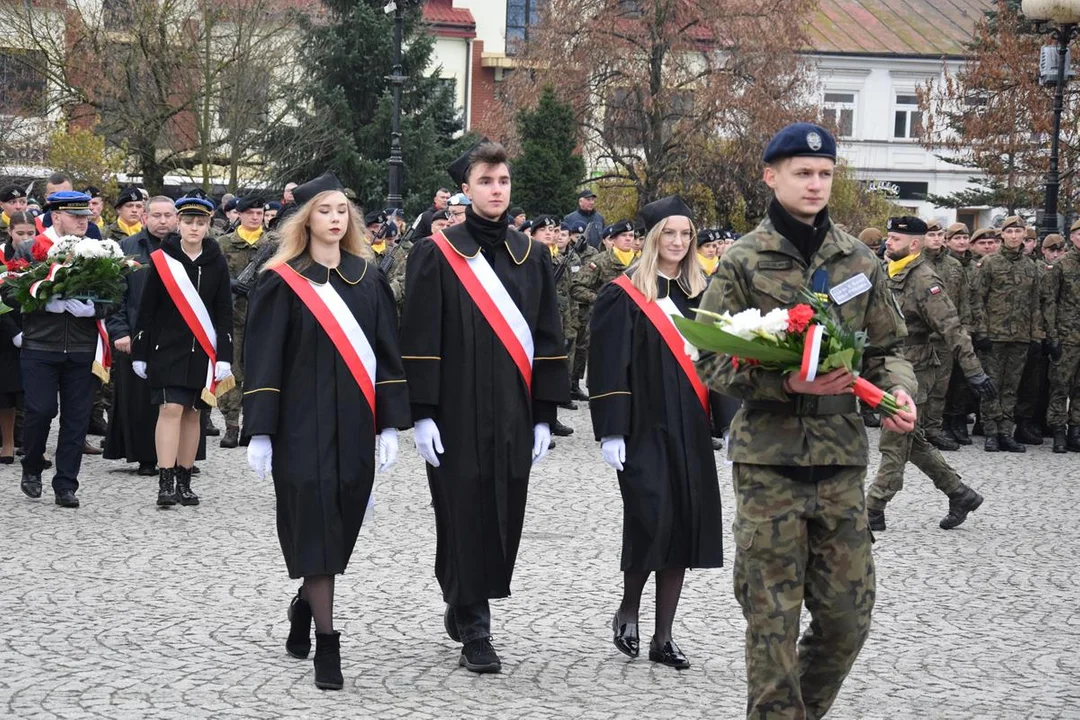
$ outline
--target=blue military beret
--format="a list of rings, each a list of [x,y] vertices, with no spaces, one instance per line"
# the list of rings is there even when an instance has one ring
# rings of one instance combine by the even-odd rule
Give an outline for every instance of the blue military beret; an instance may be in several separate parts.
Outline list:
[[[790,157],[804,156],[829,158],[835,161],[837,156],[836,141],[826,129],[813,123],[801,122],[789,125],[778,132],[770,141],[763,154],[763,162],[767,164]]]
[[[282,204],[277,201],[271,201],[266,203],[265,203],[263,208],[265,212],[271,210],[276,211],[280,211],[282,208]]]

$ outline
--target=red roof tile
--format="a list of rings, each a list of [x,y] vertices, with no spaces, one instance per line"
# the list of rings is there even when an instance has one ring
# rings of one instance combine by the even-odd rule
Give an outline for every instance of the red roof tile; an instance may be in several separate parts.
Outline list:
[[[453,7],[452,0],[425,0],[422,12],[423,19],[430,24],[438,26],[451,27],[462,29],[475,29],[475,22],[470,9]]]
[[[964,56],[967,52],[965,45],[971,38],[974,25],[992,5],[992,0],[819,0],[819,6],[808,28],[811,51],[833,54],[889,54],[947,56]]]

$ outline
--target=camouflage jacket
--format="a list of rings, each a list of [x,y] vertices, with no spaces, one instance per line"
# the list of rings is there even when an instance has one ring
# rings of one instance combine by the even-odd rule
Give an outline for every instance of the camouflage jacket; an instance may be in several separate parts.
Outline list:
[[[571,288],[571,297],[578,302],[591,306],[595,301],[597,293],[602,287],[627,269],[612,251],[608,250],[595,256],[583,264],[579,272],[575,273]]]
[[[1052,264],[1043,277],[1044,319],[1045,317],[1047,336],[1064,344],[1080,345],[1080,250],[1073,247]]]
[[[956,308],[963,328],[971,328],[970,295],[967,272],[962,262],[944,248],[935,252],[925,249],[923,253],[944,285],[944,290]]]
[[[570,296],[576,272],[580,273],[582,266],[582,258],[573,250],[568,248],[553,258],[553,270],[558,278],[556,284],[556,292],[563,330],[564,337],[569,338],[576,337],[579,331],[581,315],[579,311],[579,303]]]
[[[111,239],[118,242],[128,237],[132,236],[121,229],[116,221],[107,225],[101,230],[102,239]]]
[[[699,307],[712,312],[737,312],[754,307],[766,312],[775,308],[789,308],[801,302],[801,290],[810,285],[813,274],[820,269],[828,274],[829,288],[861,274],[869,280],[870,288],[835,308],[843,322],[868,332],[869,340],[861,375],[885,390],[901,387],[914,397],[917,383],[911,364],[903,358],[901,343],[907,330],[879,260],[864,244],[832,226],[808,267],[799,251],[766,219],[752,232],[742,237],[724,254]],[[800,415],[750,408],[744,403],[731,422],[729,456],[733,462],[788,466],[865,466],[868,461],[868,440],[860,416],[855,412],[826,415]],[[744,364],[736,369],[728,356],[704,354],[698,364],[698,373],[712,389],[743,400],[791,402],[794,398],[783,389],[783,372]]]
[[[390,285],[399,313],[403,305],[405,294],[405,285],[406,267],[408,255],[413,245],[413,240],[402,240],[399,244],[385,251],[391,253],[388,267],[384,271]],[[381,269],[383,265],[384,255],[379,257],[378,264]]]
[[[982,372],[982,367],[974,351],[970,337],[961,324],[958,312],[941,277],[936,272],[929,258],[919,257],[887,281],[901,307],[907,328],[907,336],[904,340],[904,355],[912,364],[916,372],[951,362],[953,357],[957,358],[965,375],[969,377]],[[932,343],[940,339],[949,353],[941,358]]]
[[[272,241],[266,230],[255,244],[249,244],[234,231],[219,237],[218,242],[224,252],[232,282],[236,280],[252,260],[257,252],[264,244]],[[234,325],[242,326],[246,320],[247,298],[239,295],[234,295]]]
[[[976,270],[973,278],[972,301],[972,320],[973,334],[987,337],[994,342],[1028,342],[1045,338],[1041,305],[1041,290],[1036,262],[1023,254],[1021,249],[1012,250],[1002,247],[1000,251],[975,262]]]

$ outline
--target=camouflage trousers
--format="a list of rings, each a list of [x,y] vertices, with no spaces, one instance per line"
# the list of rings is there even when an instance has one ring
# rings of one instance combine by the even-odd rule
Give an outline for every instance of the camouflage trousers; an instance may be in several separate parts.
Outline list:
[[[981,401],[981,414],[985,433],[987,437],[999,434],[1011,435],[1015,428],[1014,413],[1019,385],[1028,354],[1029,343],[1021,342],[993,342],[990,350],[980,353],[979,358],[985,372],[993,381],[998,391],[998,397],[993,400]]]
[[[930,478],[937,489],[948,495],[962,488],[961,478],[945,460],[936,447],[929,443],[921,426],[917,426],[913,432],[900,434],[883,428],[879,442],[881,459],[876,477],[867,494],[867,507],[873,510],[883,510],[887,504],[903,487],[905,466],[909,461]]]
[[[112,397],[113,387],[111,383],[105,384],[100,384],[95,394],[90,420],[92,424],[99,424],[103,426],[107,425],[107,414],[111,416],[112,410]]]
[[[590,335],[587,324],[581,326],[575,340],[575,344],[570,365],[572,385],[576,386],[584,378],[589,347]]]
[[[1080,426],[1080,344],[1064,344],[1062,348],[1061,360],[1050,364],[1050,383],[1051,389],[1046,423],[1052,427],[1060,427],[1066,424]]]
[[[827,479],[814,483],[789,479],[777,467],[737,463],[732,467],[737,511],[733,529],[737,545],[733,574],[735,594],[747,622],[745,652],[748,688],[747,718],[758,720],[821,718],[829,710],[868,635],[875,596],[875,575],[863,488],[865,467],[844,467]],[[810,615],[810,624],[800,639],[800,614],[804,602]]]
[[[929,368],[926,373],[926,402],[918,408],[919,414],[919,424],[923,427],[926,437],[936,437],[942,434],[942,421],[952,373],[953,359],[952,353],[946,345],[935,343],[934,349],[940,361],[940,365]],[[919,379],[921,384],[924,375],[920,374]]]
[[[236,382],[236,387],[218,398],[218,407],[225,419],[226,427],[239,427],[243,400],[243,380],[242,347],[244,331],[244,322],[234,322],[233,345],[233,361],[231,369]]]
[[[576,358],[577,350],[577,342],[578,334],[583,331],[579,330],[576,334],[564,336],[567,356],[567,366],[568,374],[572,372]]]

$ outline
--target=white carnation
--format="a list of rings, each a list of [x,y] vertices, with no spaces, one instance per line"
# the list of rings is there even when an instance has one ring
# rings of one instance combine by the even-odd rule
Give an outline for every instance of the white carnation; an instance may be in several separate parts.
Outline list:
[[[73,247],[73,252],[76,257],[85,258],[91,258],[102,257],[104,252],[100,241],[92,238],[83,238]]]
[[[768,312],[762,319],[760,328],[762,332],[771,336],[775,336],[786,331],[788,323],[788,310],[778,308]]]
[[[730,317],[723,329],[729,333],[745,340],[752,340],[761,328],[762,318],[759,308],[749,308]]]
[[[120,246],[116,241],[107,239],[100,242],[101,252],[103,257],[119,258],[123,258],[124,254]]]

